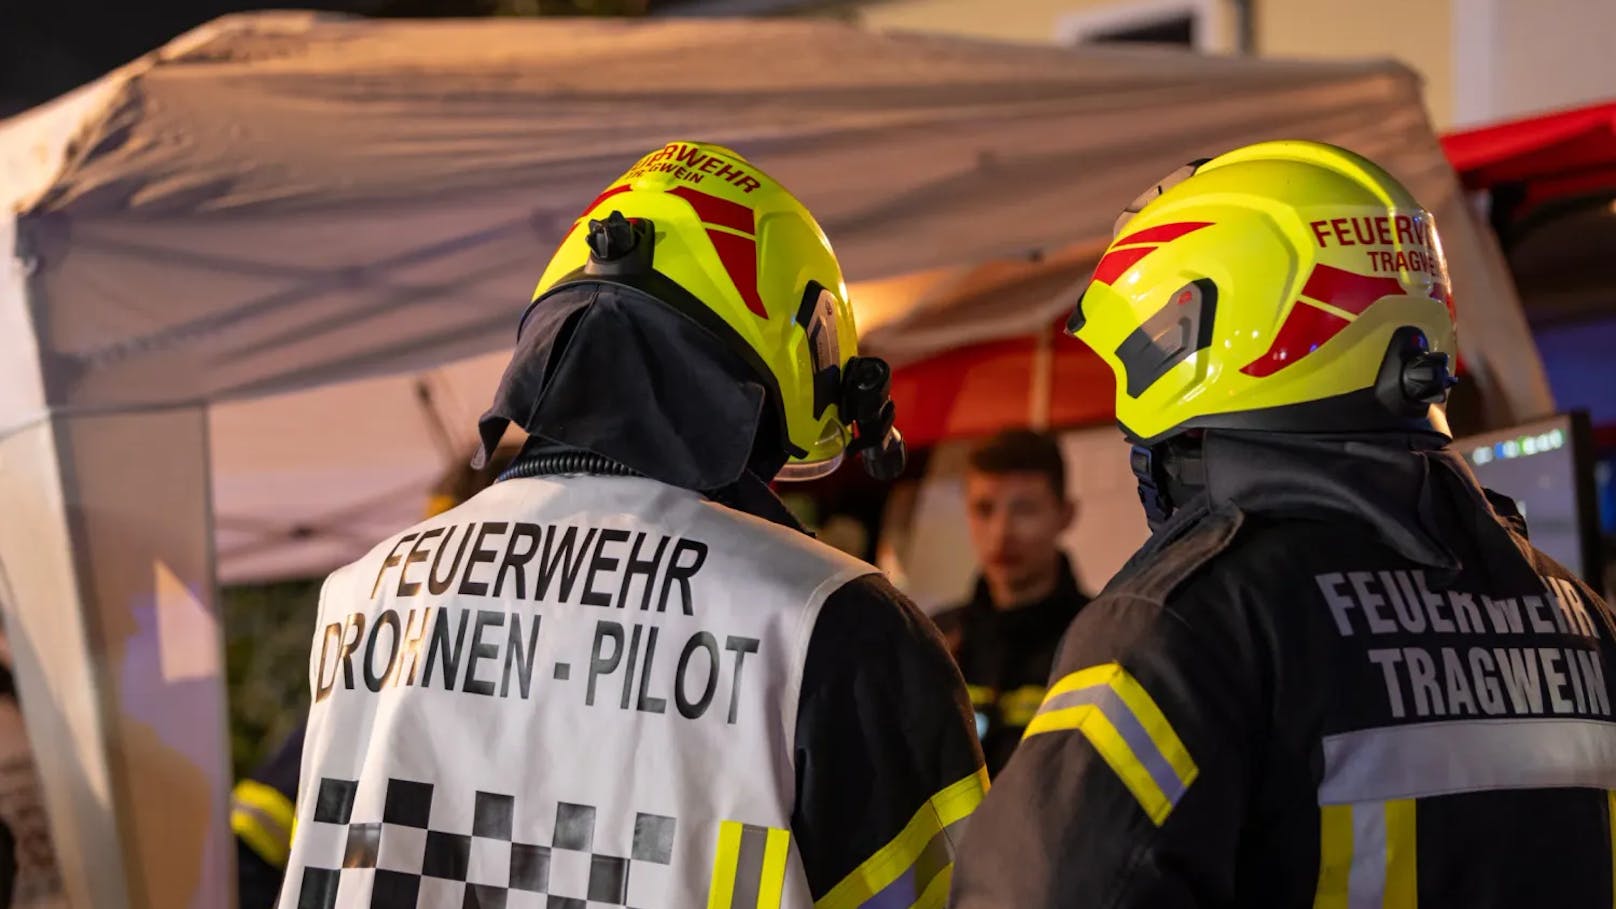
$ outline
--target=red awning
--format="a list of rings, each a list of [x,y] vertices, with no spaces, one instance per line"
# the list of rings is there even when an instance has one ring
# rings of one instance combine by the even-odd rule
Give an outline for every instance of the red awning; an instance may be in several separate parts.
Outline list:
[[[1003,429],[1028,425],[1039,365],[1037,337],[1024,337],[968,345],[899,367],[893,375],[892,396],[898,407],[899,424],[910,444],[919,446],[957,438],[987,435]],[[1113,418],[1114,381],[1108,366],[1084,346],[1053,326],[1049,360],[1049,426],[1063,427],[1110,422]]]
[[[1444,151],[1467,188],[1486,189],[1509,183],[1526,184],[1528,206],[1551,199],[1616,188],[1616,100],[1584,108],[1558,112],[1447,135],[1441,139]]]

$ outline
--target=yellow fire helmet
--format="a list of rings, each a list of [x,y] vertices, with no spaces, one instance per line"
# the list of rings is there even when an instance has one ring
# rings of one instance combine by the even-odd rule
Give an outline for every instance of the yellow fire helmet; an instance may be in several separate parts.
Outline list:
[[[564,239],[534,291],[534,303],[555,290],[580,282],[607,282],[633,286],[677,310],[723,340],[751,366],[773,400],[789,461],[776,477],[785,480],[813,479],[835,470],[849,448],[863,454],[866,468],[878,476],[895,476],[903,468],[903,444],[892,424],[889,369],[881,359],[857,356],[857,330],[839,262],[814,216],[787,189],[733,150],[711,144],[677,140],[646,155],[591,202]]]
[[[1102,258],[1067,328],[1111,365],[1116,378],[1116,417],[1133,442],[1147,446],[1193,428],[1239,428],[1307,432],[1359,431],[1395,427],[1448,430],[1439,406],[1453,381],[1446,364],[1455,344],[1450,280],[1434,220],[1401,184],[1374,163],[1343,148],[1306,141],[1277,141],[1251,145],[1181,169],[1136,199],[1118,220],[1115,238]]]

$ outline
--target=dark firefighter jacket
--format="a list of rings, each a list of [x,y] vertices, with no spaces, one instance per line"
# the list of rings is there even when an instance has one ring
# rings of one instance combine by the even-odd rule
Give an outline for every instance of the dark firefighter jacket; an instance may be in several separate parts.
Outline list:
[[[1204,446],[1205,494],[1173,516],[1074,623],[1063,645],[1045,702],[973,823],[956,872],[953,905],[960,907],[1276,907],[1557,907],[1611,906],[1616,740],[1611,691],[1612,615],[1594,593],[1528,544],[1491,507],[1462,461],[1430,436],[1319,439],[1208,432]]]
[[[1060,576],[1049,596],[1008,611],[995,608],[985,581],[979,578],[972,598],[963,605],[936,615],[936,623],[953,648],[955,658],[967,684],[989,773],[996,775],[1010,758],[1026,726],[1042,702],[1058,644],[1071,621],[1088,601],[1078,586],[1067,556],[1060,554]]]

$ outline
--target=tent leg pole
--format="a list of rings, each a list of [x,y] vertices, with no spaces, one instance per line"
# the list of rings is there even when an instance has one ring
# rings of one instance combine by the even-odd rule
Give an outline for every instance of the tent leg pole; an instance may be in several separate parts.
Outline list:
[[[222,650],[216,611],[211,550],[205,412],[196,406],[164,411],[101,415],[57,415],[0,441],[0,506],[9,517],[0,528],[0,595],[24,719],[35,752],[55,851],[70,905],[80,909],[210,909],[233,904],[233,848],[228,829],[229,788]]]

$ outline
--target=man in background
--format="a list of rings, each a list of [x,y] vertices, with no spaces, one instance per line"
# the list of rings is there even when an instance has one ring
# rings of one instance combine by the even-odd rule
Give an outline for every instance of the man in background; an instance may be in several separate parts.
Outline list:
[[[965,487],[970,530],[981,570],[970,600],[935,617],[967,682],[989,771],[994,774],[1006,762],[1045,695],[1045,688],[1060,637],[1088,599],[1080,590],[1066,555],[1057,540],[1074,519],[1076,508],[1066,496],[1066,470],[1062,454],[1054,438],[1029,430],[1008,430],[980,444],[970,452]]]

